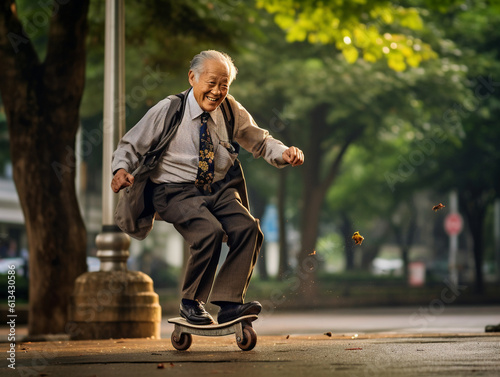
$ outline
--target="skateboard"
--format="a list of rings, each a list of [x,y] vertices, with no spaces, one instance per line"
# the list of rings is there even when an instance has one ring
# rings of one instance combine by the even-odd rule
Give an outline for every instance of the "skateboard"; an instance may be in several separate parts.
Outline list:
[[[207,336],[221,336],[235,334],[238,347],[245,352],[253,349],[257,342],[257,334],[251,324],[259,317],[256,315],[246,315],[229,322],[221,324],[199,325],[191,324],[181,317],[168,319],[168,322],[174,324],[175,326],[171,336],[171,341],[174,348],[180,351],[188,350],[192,343],[192,335]]]

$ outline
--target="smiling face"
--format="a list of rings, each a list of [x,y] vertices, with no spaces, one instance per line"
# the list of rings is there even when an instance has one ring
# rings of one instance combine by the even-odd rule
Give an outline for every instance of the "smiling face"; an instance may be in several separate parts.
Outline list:
[[[203,69],[197,81],[194,71],[190,70],[188,74],[189,81],[192,87],[194,96],[197,102],[202,109],[209,112],[214,111],[223,101],[228,94],[230,82],[230,74],[227,64],[217,60],[206,60],[204,64]]]

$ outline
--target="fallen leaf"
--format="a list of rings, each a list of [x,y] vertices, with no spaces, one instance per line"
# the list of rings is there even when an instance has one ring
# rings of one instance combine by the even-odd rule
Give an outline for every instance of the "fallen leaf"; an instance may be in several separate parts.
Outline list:
[[[357,231],[353,234],[352,238],[355,242],[356,245],[361,245],[364,239],[364,237],[360,235],[358,231]]]
[[[163,363],[159,363],[157,366],[158,369],[164,369],[165,368]]]
[[[436,211],[435,212],[445,207],[446,206],[441,203],[439,203],[439,204],[432,207],[432,210]]]

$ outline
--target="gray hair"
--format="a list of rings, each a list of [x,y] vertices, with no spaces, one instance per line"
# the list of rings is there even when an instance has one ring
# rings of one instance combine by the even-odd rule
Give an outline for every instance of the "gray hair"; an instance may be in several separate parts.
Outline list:
[[[203,51],[196,55],[194,57],[191,61],[190,70],[194,72],[195,80],[198,81],[201,73],[203,73],[204,65],[207,60],[216,60],[221,62],[227,64],[229,71],[229,85],[236,77],[237,73],[237,69],[234,64],[232,58],[228,55],[226,53],[213,50],[207,50]]]

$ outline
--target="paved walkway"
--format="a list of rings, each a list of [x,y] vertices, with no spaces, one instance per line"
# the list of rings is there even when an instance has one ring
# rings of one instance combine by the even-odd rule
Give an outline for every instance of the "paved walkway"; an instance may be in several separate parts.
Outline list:
[[[0,376],[66,376],[83,377],[100,376],[104,377],[149,376],[200,376],[221,374],[231,376],[406,376],[500,376],[500,333],[484,333],[485,325],[500,323],[500,307],[492,307],[448,307],[441,312],[418,308],[400,308],[348,309],[299,313],[265,313],[253,324],[259,336],[257,345],[253,351],[243,352],[237,347],[234,335],[214,338],[194,337],[191,349],[183,352],[175,351],[170,342],[171,325],[164,320],[162,324],[162,339],[117,339],[84,341],[17,342],[15,355],[15,369],[8,368],[10,351],[8,343],[0,343],[0,350],[4,356],[0,361]]]
[[[320,335],[260,336],[256,347],[253,351],[243,352],[237,347],[233,336],[214,338],[195,337],[189,351],[180,352],[173,349],[169,340],[127,339],[95,341],[62,341],[38,343],[19,343],[16,353],[16,370],[11,370],[6,365],[7,360],[0,360],[0,375],[5,376],[61,376],[84,377],[98,376],[109,377],[142,376],[207,376],[212,375],[245,376],[406,376],[500,376],[500,335],[483,334],[430,334],[426,335],[410,334],[386,335],[379,334],[361,335],[357,337]],[[1,350],[4,355],[6,346],[2,345]]]

